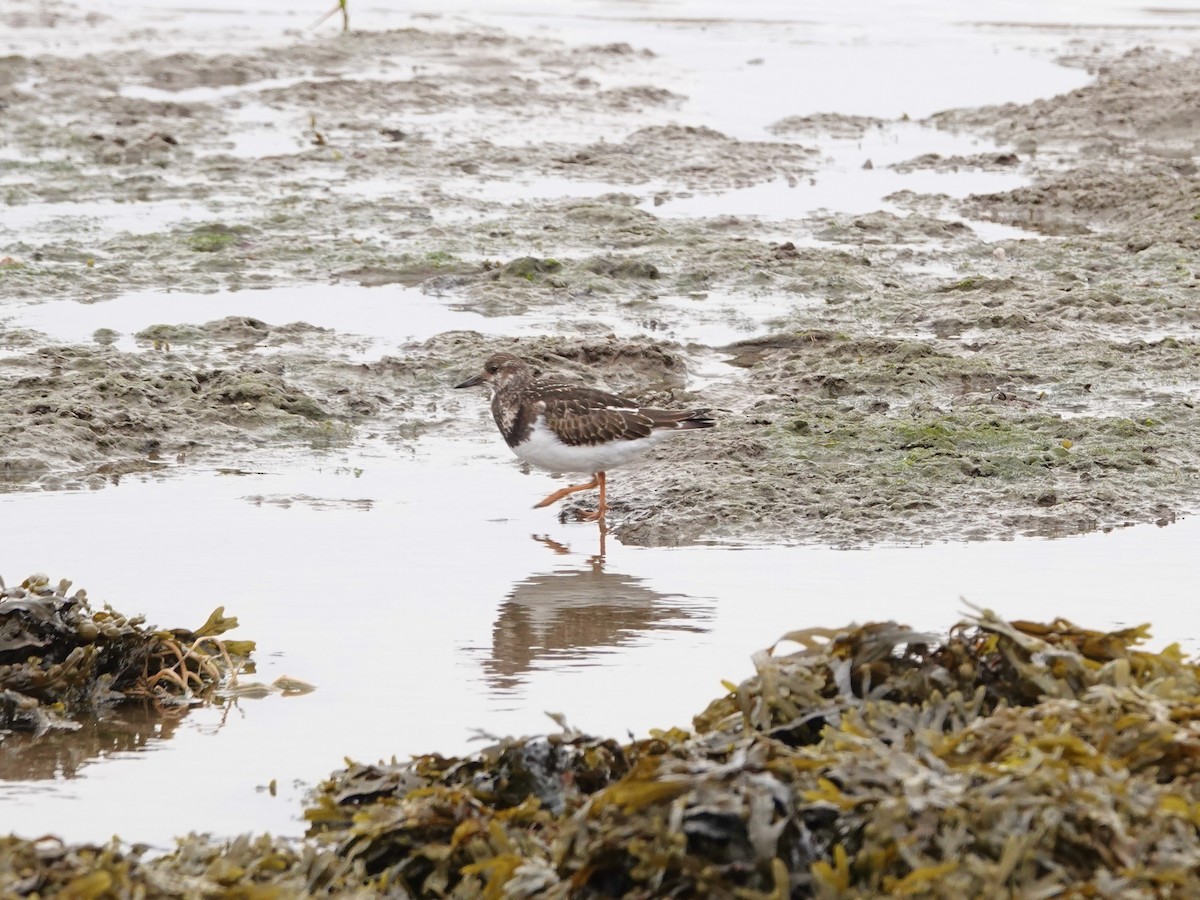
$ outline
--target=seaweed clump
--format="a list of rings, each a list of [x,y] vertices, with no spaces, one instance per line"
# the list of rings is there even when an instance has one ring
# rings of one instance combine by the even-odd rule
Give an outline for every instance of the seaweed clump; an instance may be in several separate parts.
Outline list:
[[[537,739],[507,740],[464,760],[427,755],[402,763],[351,766],[322,783],[308,812],[311,836],[357,868],[379,890],[420,897],[873,897],[882,893],[925,897],[1078,895],[1138,897],[1200,894],[1200,671],[1173,646],[1157,654],[1137,649],[1148,630],[1090,631],[1060,620],[1045,624],[1006,622],[986,610],[939,639],[890,622],[836,632],[809,630],[784,636],[802,649],[783,656],[776,646],[753,657],[757,673],[715,701],[694,720],[694,732],[675,729],[623,745],[571,731]]]
[[[560,721],[559,734],[501,741],[464,759],[428,754],[402,763],[352,764],[320,784],[306,813],[310,835],[300,842],[242,836],[225,843],[190,835],[169,855],[146,860],[116,845],[65,847],[52,840],[0,840],[0,895],[299,898],[306,896],[484,898],[708,897],[753,900],[811,897],[1116,896],[1120,897],[1200,896],[1200,668],[1171,646],[1158,653],[1139,649],[1146,627],[1096,633],[1065,622],[1007,622],[984,610],[939,638],[888,622],[837,632],[815,629],[785,635],[801,649],[784,655],[779,644],[754,656],[756,675],[729,689],[694,719],[694,730],[672,729],[624,744],[581,734]]]
[[[369,888],[336,880],[341,864],[338,858],[289,841],[263,836],[243,836],[220,842],[199,834],[178,839],[174,853],[146,860],[140,850],[123,849],[115,839],[104,845],[66,845],[53,836],[32,840],[0,836],[0,897],[58,897],[76,900],[115,900],[119,898],[229,898],[233,900],[290,900],[322,894],[348,898],[367,898],[379,895]]]
[[[243,671],[253,671],[248,658],[254,647],[253,641],[230,641],[218,637],[238,624],[236,618],[226,617],[219,606],[199,630],[146,628],[142,616],[127,617],[108,606],[93,611],[82,588],[68,595],[72,582],[64,580],[53,586],[46,575],[33,575],[11,589],[0,580],[0,742],[5,731],[43,733],[52,729],[76,730],[79,718],[94,716],[127,702],[143,701],[163,711],[207,701]]]

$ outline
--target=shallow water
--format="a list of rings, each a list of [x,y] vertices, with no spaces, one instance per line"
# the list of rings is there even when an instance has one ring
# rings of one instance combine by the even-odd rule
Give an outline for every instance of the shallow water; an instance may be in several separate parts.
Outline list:
[[[201,203],[174,200],[130,202],[109,201],[38,203],[25,204],[11,208],[0,222],[0,239],[26,241],[51,235],[97,238],[113,236],[124,232],[145,233],[187,222],[201,222],[213,218],[214,202]]]
[[[304,697],[271,697],[193,713],[135,751],[119,749],[78,768],[75,778],[47,778],[43,753],[34,779],[8,764],[0,790],[7,821],[29,835],[53,830],[69,838],[101,838],[112,833],[162,846],[166,834],[184,828],[228,834],[251,828],[298,834],[301,790],[350,757],[367,760],[432,750],[468,751],[474,727],[498,734],[540,732],[553,726],[542,712],[564,712],[577,727],[613,736],[682,724],[730,681],[750,675],[749,653],[793,629],[892,618],[920,628],[943,629],[965,609],[963,598],[1015,618],[1068,617],[1098,628],[1153,621],[1158,635],[1193,634],[1192,586],[1200,575],[1196,519],[1162,529],[1143,527],[1075,538],[843,550],[829,548],[701,547],[675,550],[628,548],[608,538],[602,563],[596,525],[560,525],[552,511],[529,508],[556,484],[544,474],[525,476],[492,433],[480,400],[478,439],[468,447],[426,439],[412,445],[369,444],[346,450],[261,457],[245,475],[191,469],[174,477],[130,479],[96,492],[11,494],[0,497],[0,518],[22,524],[5,539],[5,572],[74,577],[92,596],[166,626],[198,624],[218,604],[240,619],[237,636],[258,640],[258,680],[268,683],[285,674],[314,683],[318,691]],[[187,796],[187,811],[163,819],[162,796]],[[619,471],[610,481],[614,497],[622,491]],[[275,778],[279,796],[259,790]]]
[[[1052,540],[841,549],[708,546],[677,550],[629,548],[607,539],[602,562],[596,526],[559,524],[553,512],[529,507],[556,484],[546,475],[523,475],[497,437],[480,396],[474,442],[358,443],[346,449],[259,455],[241,473],[189,467],[154,477],[125,478],[101,491],[0,494],[5,533],[3,574],[12,581],[35,571],[75,579],[92,597],[165,626],[198,624],[219,604],[243,623],[235,636],[258,640],[259,681],[287,674],[318,686],[311,696],[254,700],[192,713],[178,723],[136,721],[25,755],[20,740],[2,745],[0,802],[6,824],[29,836],[52,831],[72,840],[120,836],[161,846],[176,831],[299,833],[302,790],[349,757],[365,760],[425,751],[466,751],[474,726],[497,734],[544,731],[544,711],[562,711],[578,727],[612,736],[680,723],[750,669],[748,655],[790,629],[889,618],[935,630],[955,621],[966,599],[1017,619],[1063,615],[1095,628],[1152,621],[1159,635],[1194,639],[1197,521]],[[813,6],[799,22],[793,4],[623,4],[597,0],[572,4],[497,2],[460,10],[447,3],[417,26],[459,28],[465,19],[574,42],[624,41],[651,48],[677,80],[663,85],[689,97],[677,118],[746,139],[780,140],[765,129],[782,116],[820,112],[919,117],[948,106],[1025,100],[1080,86],[1087,74],[1054,64],[1051,51],[1095,23],[1157,29],[1163,17],[1114,3],[989,3],[964,24],[948,5],[914,3]],[[300,320],[362,337],[365,359],[454,328],[504,335],[548,333],[556,327],[550,315],[490,316],[408,288],[308,285],[267,290],[202,294],[140,292],[85,306],[68,300],[0,308],[0,319],[67,341],[86,341],[97,328],[113,328],[122,349],[137,349],[132,334],[150,325],[250,315],[277,323]],[[821,140],[813,182],[673,197],[652,209],[661,216],[750,215],[782,220],[818,208],[856,212],[890,207],[885,197],[901,189],[961,194],[1014,187],[1020,173],[900,173],[886,167],[922,153],[981,153],[987,145],[895,123],[856,141]],[[97,3],[112,16],[85,37],[29,28],[19,52],[81,52],[95,45],[128,45],[128,17],[174,29],[175,48],[244,48],[289,39],[324,10],[300,14],[292,2],[256,0],[235,12],[219,0],[192,0],[185,6]],[[759,332],[796,302],[710,296],[659,298],[668,338],[715,345]],[[134,208],[27,206],[2,227],[37,231],[59,214],[113,231],[191,219],[193,207],[163,203],[135,207],[148,217],[130,221]],[[558,181],[494,183],[454,178],[440,187],[492,203],[626,191],[651,204],[656,187]],[[297,142],[268,107],[248,105],[225,149],[240,155],[293,152]],[[355,26],[378,29],[413,24],[412,11],[355,3]],[[628,335],[639,322],[599,305],[575,318]],[[466,115],[424,119],[428,128],[481,128]],[[604,135],[567,122],[546,122],[577,141]],[[339,187],[369,195],[407,187],[398,181]],[[1021,236],[994,225],[986,240]],[[162,797],[178,798],[181,807],[165,812]]]
[[[130,352],[148,344],[134,335],[150,326],[204,323],[229,316],[252,316],[274,325],[301,322],[363,339],[349,355],[356,359],[378,359],[380,355],[399,352],[407,341],[422,341],[450,330],[471,330],[490,335],[524,336],[560,333],[563,323],[558,308],[515,315],[486,315],[454,299],[396,285],[369,288],[350,284],[292,286],[206,293],[144,291],[86,304],[68,300],[0,307],[0,323],[11,328],[29,328],[63,343],[89,342],[98,329],[113,330],[112,345]],[[661,295],[655,299],[653,310],[656,334],[674,341],[719,346],[765,331],[770,321],[795,311],[805,302],[792,295],[767,294],[751,298],[712,291],[693,296]],[[628,301],[599,298],[584,309],[572,310],[571,327],[578,332],[593,331],[627,337],[645,333],[645,325],[617,309]]]

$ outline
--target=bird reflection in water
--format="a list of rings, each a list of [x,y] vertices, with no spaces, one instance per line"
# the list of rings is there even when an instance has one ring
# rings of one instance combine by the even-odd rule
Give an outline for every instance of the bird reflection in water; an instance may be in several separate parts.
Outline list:
[[[601,525],[600,552],[581,563],[563,565],[550,572],[534,574],[516,584],[501,605],[494,628],[491,654],[483,663],[488,681],[496,691],[511,692],[526,681],[525,674],[532,670],[577,665],[611,649],[635,643],[650,633],[707,633],[713,609],[687,596],[657,592],[636,576],[605,570],[604,531]],[[534,535],[534,539],[562,558],[573,555],[568,546],[547,537]]]

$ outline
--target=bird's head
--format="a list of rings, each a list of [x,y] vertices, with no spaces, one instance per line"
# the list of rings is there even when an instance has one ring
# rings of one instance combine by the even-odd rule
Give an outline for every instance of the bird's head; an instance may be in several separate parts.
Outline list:
[[[472,387],[482,384],[487,384],[496,392],[514,382],[525,380],[532,377],[533,371],[529,364],[518,357],[508,353],[496,353],[487,360],[481,372],[457,385],[455,389]]]

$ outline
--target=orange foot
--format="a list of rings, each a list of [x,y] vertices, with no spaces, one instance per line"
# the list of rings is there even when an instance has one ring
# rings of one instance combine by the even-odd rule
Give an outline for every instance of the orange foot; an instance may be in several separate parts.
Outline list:
[[[605,514],[608,508],[606,501],[606,474],[603,472],[597,472],[595,478],[599,488],[599,500],[597,509],[589,512],[582,512],[578,515],[581,521],[594,521],[603,522]]]
[[[553,504],[561,500],[570,494],[584,490],[589,490],[601,485],[603,473],[598,473],[591,482],[584,484],[568,486],[557,491],[551,494],[535,505],[533,508],[543,508]]]

